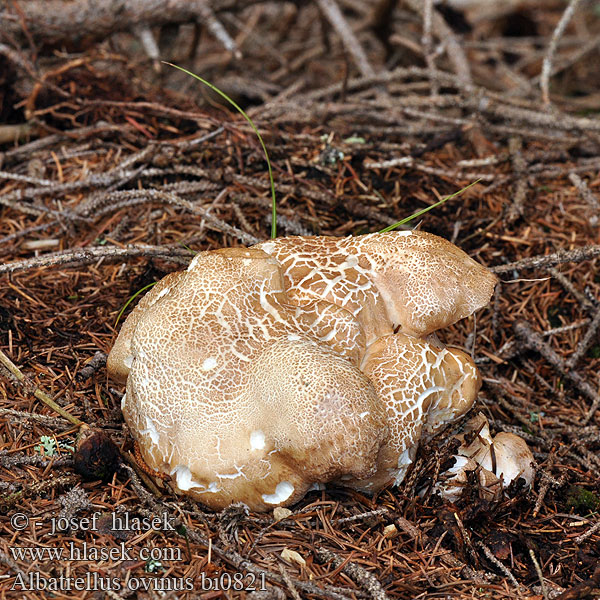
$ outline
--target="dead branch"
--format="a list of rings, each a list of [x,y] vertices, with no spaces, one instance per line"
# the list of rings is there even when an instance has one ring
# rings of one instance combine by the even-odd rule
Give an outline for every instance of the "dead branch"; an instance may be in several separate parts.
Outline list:
[[[335,569],[341,566],[343,571],[364,589],[373,600],[388,600],[388,596],[385,592],[380,582],[370,573],[362,567],[349,561],[345,560],[330,550],[320,547],[317,551],[317,557],[324,562],[331,563]]]
[[[514,198],[512,203],[507,212],[507,222],[511,224],[524,214],[527,189],[527,182],[525,173],[527,168],[527,165],[522,153],[522,140],[517,137],[511,137],[508,144],[510,157],[514,173],[515,173]]]
[[[561,251],[547,255],[531,257],[503,265],[498,265],[490,268],[494,273],[499,274],[509,273],[512,271],[519,271],[525,269],[534,269],[553,266],[569,262],[573,262],[577,263],[593,259],[600,256],[600,245],[591,245],[569,251]]]
[[[540,81],[540,85],[542,93],[542,99],[545,106],[550,106],[549,86],[549,82],[552,69],[552,62],[560,39],[572,17],[580,0],[570,0],[569,4],[564,11],[562,16],[552,35],[549,47],[543,61],[542,70]]]
[[[439,87],[435,77],[435,73],[436,69],[435,64],[435,54],[433,49],[432,34],[433,0],[425,0],[423,7],[423,31],[421,40],[423,47],[426,62],[427,66],[431,73],[430,82],[431,80],[431,95],[437,95],[439,91]]]
[[[43,267],[66,266],[92,264],[102,259],[106,261],[117,261],[125,258],[142,257],[153,257],[172,261],[178,264],[188,264],[193,254],[187,249],[176,247],[144,246],[129,246],[124,248],[108,247],[96,247],[85,249],[68,250],[44,255],[35,258],[7,263],[0,265],[0,273],[13,273]]]
[[[525,343],[528,348],[537,352],[543,356],[562,376],[571,381],[579,391],[591,401],[592,405],[587,414],[582,421],[582,425],[587,425],[591,419],[600,404],[600,396],[594,388],[575,371],[570,368],[567,364],[543,339],[541,335],[532,329],[528,322],[522,321],[517,321],[513,327],[516,335]]]
[[[454,33],[437,10],[432,10],[432,28],[438,38],[446,44],[449,59],[462,85],[467,88],[471,87],[472,81],[469,64],[462,48]],[[406,3],[416,12],[422,16],[424,13],[425,7],[422,0],[406,0]],[[428,70],[432,73],[434,71]]]
[[[348,24],[335,0],[317,0],[319,7],[333,27],[340,36],[344,44],[352,56],[359,70],[364,77],[370,77],[374,75],[375,71],[369,62],[365,52]]]
[[[600,309],[596,309],[596,313],[583,338],[578,345],[577,349],[567,361],[566,365],[571,369],[575,367],[581,359],[587,352],[596,338],[600,324]]]
[[[594,303],[578,290],[568,278],[555,267],[548,267],[546,270],[561,284],[566,291],[574,296],[586,312],[593,312],[595,307]]]
[[[598,199],[595,195],[589,188],[585,181],[578,176],[575,172],[570,172],[569,177],[570,181],[574,184],[578,191],[580,196],[588,203],[591,209],[591,215],[588,222],[593,226],[597,225],[598,223],[600,212],[600,203]]]
[[[549,598],[541,567],[535,555],[534,551],[531,547],[529,550],[529,555],[534,566],[537,575],[540,582],[542,594],[545,600],[549,600]]]
[[[206,19],[207,4],[206,0],[83,0],[76,2],[66,2],[62,0],[33,0],[22,5],[28,33],[37,43],[53,47],[65,44],[72,48],[84,48],[117,32],[132,31],[139,26],[151,27],[169,24],[177,24],[195,22],[210,24]],[[13,38],[20,39],[24,36],[21,21],[11,2],[6,4],[0,12],[0,31]],[[256,0],[246,0],[242,2],[231,0],[212,0],[210,8],[212,12],[239,10],[253,4]],[[235,52],[235,42],[231,47]],[[213,24],[211,31],[215,29]]]
[[[78,427],[85,424],[79,419],[71,414],[55,402],[51,397],[38,387],[33,386],[18,367],[0,350],[0,362],[4,368],[8,370],[20,383],[33,388],[33,395],[40,400],[50,408],[74,425]]]

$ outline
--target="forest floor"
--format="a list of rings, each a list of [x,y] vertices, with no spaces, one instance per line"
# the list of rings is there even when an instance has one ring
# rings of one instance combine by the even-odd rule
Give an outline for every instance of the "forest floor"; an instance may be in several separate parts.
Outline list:
[[[147,9],[135,0],[112,20],[100,12],[116,0],[70,2],[23,0],[0,7],[0,396],[0,598],[247,598],[251,599],[600,598],[600,338],[600,2],[551,0],[471,3],[464,9],[423,1],[171,2],[171,12]],[[527,440],[537,462],[533,488],[511,487],[498,502],[485,501],[474,481],[453,504],[430,492],[455,447],[448,430],[421,448],[406,481],[371,498],[344,488],[310,492],[285,518],[251,513],[238,504],[217,514],[173,492],[167,483],[140,470],[120,408],[123,389],[106,378],[105,360],[118,331],[117,316],[129,298],[145,286],[186,265],[196,251],[253,243],[270,237],[271,202],[267,170],[261,146],[247,121],[202,84],[157,59],[182,65],[215,84],[248,111],[265,140],[273,166],[277,197],[278,235],[346,235],[377,231],[478,180],[474,186],[420,218],[420,228],[448,239],[497,273],[501,281],[489,307],[441,333],[443,341],[472,351],[484,380],[476,407],[490,419],[493,432],[516,432]],[[122,465],[105,480],[85,479],[73,468],[79,421],[107,435],[119,447]],[[125,519],[160,517],[162,525],[117,528],[110,518],[113,513]],[[58,404],[63,416],[43,403],[44,392]]]

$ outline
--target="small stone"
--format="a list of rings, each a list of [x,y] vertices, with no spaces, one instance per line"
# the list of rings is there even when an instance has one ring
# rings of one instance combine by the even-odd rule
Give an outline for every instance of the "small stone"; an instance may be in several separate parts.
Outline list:
[[[292,513],[291,509],[277,506],[273,511],[273,515],[275,522],[278,522],[284,519],[289,517]]]
[[[398,535],[398,531],[397,527],[393,524],[389,524],[384,528],[383,533],[384,537],[389,538],[393,538],[397,536]]]
[[[281,554],[281,558],[289,562],[297,564],[301,566],[305,566],[306,562],[304,558],[297,552],[289,549],[285,547]]]

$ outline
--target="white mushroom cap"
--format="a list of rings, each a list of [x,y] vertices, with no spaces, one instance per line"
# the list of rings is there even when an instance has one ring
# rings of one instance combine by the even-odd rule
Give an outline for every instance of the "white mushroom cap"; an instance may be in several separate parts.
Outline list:
[[[527,486],[530,486],[533,481],[535,472],[533,467],[534,457],[525,440],[517,435],[509,432],[499,432],[493,439],[492,443],[481,457],[476,459],[481,466],[503,480],[503,484],[506,488],[510,483],[520,477],[524,479]]]
[[[520,477],[524,479],[526,486],[530,486],[534,478],[534,457],[525,440],[513,433],[501,432],[492,438],[490,433],[487,418],[481,413],[479,413],[466,424],[464,433],[457,437],[462,441],[455,464],[446,474],[451,476],[442,488],[442,495],[453,502],[460,496],[461,487],[467,480],[466,472],[478,469],[483,498],[490,500],[498,500],[500,496],[501,486],[505,488]],[[474,434],[474,439],[468,444],[465,440]]]

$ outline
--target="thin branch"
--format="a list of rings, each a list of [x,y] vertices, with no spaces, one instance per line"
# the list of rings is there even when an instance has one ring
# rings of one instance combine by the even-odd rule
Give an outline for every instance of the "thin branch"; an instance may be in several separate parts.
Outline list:
[[[524,214],[525,208],[525,202],[528,188],[526,176],[527,164],[522,152],[522,140],[518,137],[510,137],[508,146],[510,158],[515,175],[515,179],[513,199],[512,203],[507,212],[506,221],[511,224]]]
[[[581,423],[583,425],[587,425],[591,419],[600,404],[600,396],[596,390],[577,372],[569,368],[568,364],[547,344],[539,333],[533,330],[527,321],[517,321],[513,327],[516,335],[525,343],[527,347],[537,352],[547,360],[562,376],[571,381],[580,392],[589,399],[592,403],[591,407]]]
[[[431,95],[437,95],[439,90],[438,87],[438,83],[435,77],[435,73],[436,69],[435,64],[435,56],[433,51],[432,38],[432,27],[433,5],[433,0],[425,0],[423,11],[423,32],[421,41],[423,46],[424,53],[427,66],[431,73],[430,79],[431,85]]]
[[[75,46],[85,46],[96,40],[101,40],[114,33],[133,30],[138,25],[151,27],[168,24],[175,24],[205,21],[206,0],[78,0],[78,2],[66,2],[62,0],[32,0],[22,5],[28,31],[36,42],[52,46],[59,46],[65,42]],[[11,3],[3,3],[7,7],[0,10],[0,30],[19,39],[23,35],[22,23],[16,16]],[[248,0],[242,2],[235,0],[213,0],[210,9],[214,12],[239,10],[255,2]],[[216,36],[222,42],[221,37]]]
[[[582,340],[580,341],[576,350],[566,363],[567,367],[573,369],[588,350],[596,338],[600,325],[600,307],[596,312],[596,313],[585,334]]]
[[[539,563],[535,556],[533,549],[529,549],[529,554],[532,561],[534,565],[535,570],[541,585],[542,594],[545,600],[549,600],[549,597],[546,585],[544,579],[542,571]]]
[[[461,84],[466,88],[471,88],[472,81],[469,64],[465,54],[460,44],[453,31],[448,25],[439,12],[432,10],[432,27],[437,37],[445,43],[449,58]],[[407,4],[418,14],[423,15],[425,9],[423,0],[407,0]]]
[[[152,257],[170,260],[179,264],[188,264],[193,254],[187,249],[175,247],[147,246],[128,246],[124,248],[110,247],[96,247],[85,249],[76,249],[47,254],[33,258],[0,265],[0,273],[14,273],[31,269],[44,267],[65,266],[92,264],[101,259],[108,261],[118,261],[125,258],[138,257]]]
[[[519,593],[522,589],[515,577],[509,569],[495,557],[490,548],[481,541],[479,541],[478,544],[483,551],[485,555],[497,568],[503,572]]]
[[[55,402],[52,398],[39,388],[35,387],[33,395],[40,400],[50,408],[74,425],[78,427],[84,425],[83,421],[72,415]],[[17,366],[0,350],[0,362],[19,382],[28,383],[28,382],[25,376]]]
[[[572,17],[580,0],[571,0],[564,12],[552,35],[549,46],[543,61],[542,70],[540,81],[540,85],[542,93],[542,100],[545,106],[549,107],[550,103],[549,90],[549,82],[552,69],[552,62],[560,39]]]
[[[588,187],[585,181],[580,178],[575,172],[570,172],[569,177],[570,181],[574,184],[578,191],[581,198],[587,202],[591,209],[591,215],[589,219],[589,223],[594,226],[598,224],[600,212],[600,203],[597,198]]]
[[[563,287],[568,292],[574,296],[586,312],[590,312],[594,311],[595,306],[583,293],[578,290],[568,278],[555,267],[550,267],[546,269]]]
[[[320,9],[341,38],[344,45],[352,56],[360,72],[363,77],[371,77],[375,75],[375,71],[369,62],[365,52],[345,18],[335,0],[317,0]]]
[[[362,587],[373,600],[390,600],[382,586],[375,576],[362,567],[354,563],[345,560],[330,550],[320,547],[317,551],[317,555],[320,561],[331,563],[336,569],[342,565],[344,565],[341,570]]]
[[[203,20],[208,29],[217,40],[221,42],[227,51],[231,52],[237,60],[242,59],[242,54],[236,43],[231,37],[220,21],[217,18],[208,0],[198,0],[198,9]]]
[[[534,269],[553,266],[569,262],[579,263],[588,260],[592,260],[600,255],[600,245],[591,245],[568,251],[561,251],[547,255],[531,257],[503,265],[498,265],[490,268],[491,271],[497,274],[501,274],[528,269]]]

